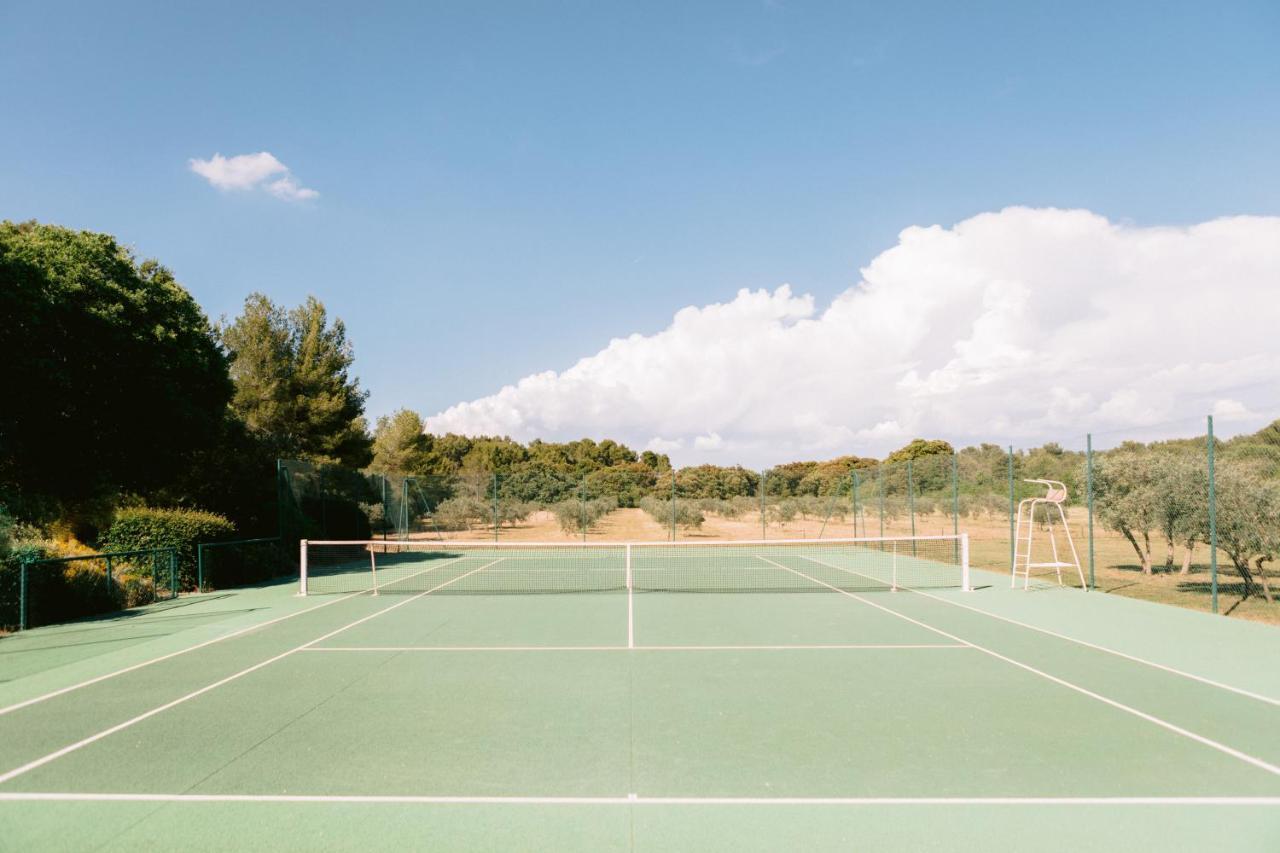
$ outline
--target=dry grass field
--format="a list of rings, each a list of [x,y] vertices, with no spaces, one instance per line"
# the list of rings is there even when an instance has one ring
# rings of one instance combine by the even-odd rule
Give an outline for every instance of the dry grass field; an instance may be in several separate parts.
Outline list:
[[[1123,537],[1100,527],[1095,528],[1095,581],[1099,591],[1205,611],[1211,608],[1208,550],[1203,547],[1196,550],[1189,575],[1178,574],[1183,552],[1176,548],[1174,570],[1163,570],[1163,542],[1155,542],[1156,570],[1152,575],[1143,575],[1135,551]],[[730,519],[708,513],[700,529],[677,528],[677,539],[693,541],[830,538],[881,535],[880,521],[874,512],[855,524],[852,516],[832,520],[803,515],[785,523],[771,522],[763,532],[758,511]],[[1010,537],[1007,516],[982,514],[960,519],[960,530],[970,534],[972,565],[1003,573],[1008,571]],[[659,541],[669,539],[670,529],[638,508],[620,508],[607,515],[588,532],[587,541]],[[1228,558],[1219,555],[1219,611],[1241,618],[1280,624],[1280,601],[1269,603],[1260,596],[1241,601],[1242,585]],[[551,511],[538,511],[516,525],[504,525],[499,531],[499,539],[554,542],[582,541],[583,536],[563,531]],[[908,517],[885,520],[884,536],[951,534],[954,526],[950,515],[922,514],[915,518],[914,532]],[[1083,508],[1071,508],[1069,521],[1086,577],[1088,573],[1087,524]],[[444,534],[451,540],[484,541],[494,538],[491,526]],[[1048,544],[1038,528],[1035,561],[1049,559]],[[1066,584],[1079,585],[1075,577],[1064,577]]]

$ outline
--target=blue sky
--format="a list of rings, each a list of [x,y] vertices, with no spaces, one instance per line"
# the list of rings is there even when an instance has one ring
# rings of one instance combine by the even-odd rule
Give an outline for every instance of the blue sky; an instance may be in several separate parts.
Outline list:
[[[947,226],[1013,205],[1088,210],[1119,226],[1191,226],[1223,216],[1280,214],[1280,3],[858,4],[773,3],[139,4],[0,4],[0,216],[109,232],[172,268],[212,317],[234,313],[250,290],[292,304],[313,292],[348,323],[373,415],[406,405],[429,415],[544,370],[561,371],[621,336],[658,334],[681,308],[731,302],[740,288],[811,294],[820,312],[860,282],[861,272],[913,226]],[[189,161],[270,152],[315,199],[289,201],[262,191],[219,190],[189,168]],[[662,439],[661,425],[618,422],[618,431],[644,439]],[[583,433],[609,429],[608,419],[584,425]]]

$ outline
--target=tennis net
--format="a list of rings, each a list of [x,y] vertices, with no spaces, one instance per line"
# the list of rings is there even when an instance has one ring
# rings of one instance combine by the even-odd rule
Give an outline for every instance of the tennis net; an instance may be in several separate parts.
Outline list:
[[[885,537],[852,539],[701,542],[574,543],[397,541],[302,541],[301,546],[301,590],[303,594],[349,593],[520,594],[627,591],[644,592],[806,592],[893,590],[901,588],[970,588],[967,533],[956,536]]]

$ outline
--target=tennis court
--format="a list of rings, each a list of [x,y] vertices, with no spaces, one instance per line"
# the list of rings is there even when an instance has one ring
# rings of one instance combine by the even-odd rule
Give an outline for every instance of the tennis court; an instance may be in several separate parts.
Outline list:
[[[0,640],[0,837],[7,849],[424,849],[655,850],[1041,849],[1276,850],[1280,843],[1280,634],[1270,627],[1058,587],[1013,591],[1007,577],[968,569],[963,536],[785,543],[524,545],[466,543],[309,543],[303,581],[186,598],[113,619],[40,629]]]

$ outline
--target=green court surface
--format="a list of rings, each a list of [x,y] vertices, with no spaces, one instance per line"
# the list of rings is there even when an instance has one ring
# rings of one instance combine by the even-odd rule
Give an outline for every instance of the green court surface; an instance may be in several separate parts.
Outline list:
[[[363,589],[358,566],[328,594],[301,597],[292,583],[186,598],[109,619],[41,629],[0,639],[0,850],[853,850],[1280,850],[1280,632],[1270,627],[1070,589],[1010,590],[1007,577],[975,572],[973,592],[941,584],[892,591],[874,571],[859,585],[835,582],[839,558],[802,552],[736,553],[726,561],[583,559],[509,551],[403,561],[383,578],[415,578],[412,590]],[[591,576],[586,592],[551,591],[563,578],[516,595],[534,570]],[[700,585],[655,579],[668,570],[716,575],[697,592],[645,590]],[[727,580],[741,559],[751,578],[736,592]]]

